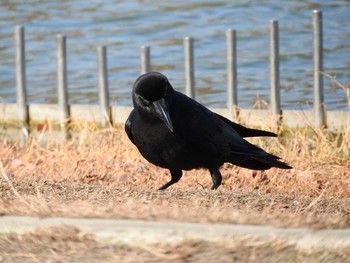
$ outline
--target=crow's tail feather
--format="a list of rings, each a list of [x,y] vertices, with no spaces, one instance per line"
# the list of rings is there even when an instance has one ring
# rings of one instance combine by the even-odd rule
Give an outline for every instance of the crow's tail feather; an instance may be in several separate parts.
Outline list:
[[[274,155],[270,154],[269,153],[266,157],[256,156],[251,157],[258,161],[267,165],[270,165],[270,167],[276,167],[282,169],[290,169],[294,168],[290,166],[284,162],[280,161],[280,158]]]
[[[231,163],[238,166],[254,170],[266,170],[271,168],[274,167],[282,169],[290,169],[294,168],[285,163],[281,161],[280,162],[280,158],[274,155],[266,153],[266,155],[264,156],[244,156],[243,158],[239,159],[235,158],[235,160],[229,162]]]

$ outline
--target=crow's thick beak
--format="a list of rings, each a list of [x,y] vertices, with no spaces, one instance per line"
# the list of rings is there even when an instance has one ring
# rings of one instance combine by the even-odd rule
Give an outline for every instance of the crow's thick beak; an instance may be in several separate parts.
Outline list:
[[[157,117],[161,119],[164,122],[171,132],[173,132],[173,125],[171,120],[170,115],[168,110],[164,99],[163,98],[154,102],[153,103]]]

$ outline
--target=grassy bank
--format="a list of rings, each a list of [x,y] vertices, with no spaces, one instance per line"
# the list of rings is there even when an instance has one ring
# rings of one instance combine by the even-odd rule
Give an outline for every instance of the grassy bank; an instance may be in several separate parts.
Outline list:
[[[143,187],[141,188],[155,189],[170,178],[168,171],[156,167],[146,161],[128,139],[122,127],[112,128],[101,130],[96,127],[81,124],[78,131],[68,143],[62,144],[53,136],[49,137],[45,143],[41,139],[45,136],[39,134],[35,139],[29,140],[24,148],[19,148],[17,143],[4,140],[0,142],[2,174],[10,178],[62,183],[76,183],[106,185],[125,189]],[[313,197],[350,198],[350,192],[350,128],[336,133],[306,128],[301,129],[281,129],[279,138],[255,138],[251,141],[259,145],[267,151],[280,156],[295,168],[291,170],[270,169],[264,172],[256,172],[226,164],[222,167],[223,181],[220,191],[242,189],[251,190],[258,189],[261,193],[284,194]],[[185,190],[206,189],[210,187],[211,182],[209,174],[206,170],[199,169],[185,172],[183,179],[172,188]]]
[[[20,148],[16,142],[0,141],[1,159],[1,191],[0,210],[1,214],[52,215],[135,218],[162,220],[170,219],[192,221],[226,222],[260,224],[268,224],[284,226],[345,227],[350,226],[350,129],[338,133],[309,129],[282,130],[279,138],[254,139],[253,142],[284,159],[295,168],[291,170],[271,169],[264,172],[256,172],[226,164],[221,169],[223,176],[223,183],[217,191],[210,191],[211,181],[208,171],[201,169],[186,172],[180,182],[163,192],[155,190],[171,178],[169,172],[148,163],[131,143],[121,127],[102,130],[90,125],[80,125],[80,131],[67,144],[61,144],[53,135],[43,144],[40,135],[34,139],[29,140],[24,148]]]
[[[0,142],[1,165],[0,176],[0,215],[58,216],[158,220],[162,221],[215,222],[279,226],[284,227],[306,227],[318,229],[350,228],[350,128],[338,133],[309,129],[283,129],[279,138],[254,139],[253,141],[268,151],[284,158],[295,169],[289,170],[272,169],[265,172],[254,172],[227,164],[222,167],[223,183],[217,191],[210,191],[211,181],[208,171],[200,169],[186,172],[180,182],[163,192],[155,190],[171,178],[169,172],[145,161],[129,140],[121,127],[102,130],[90,125],[81,124],[75,128],[79,131],[67,144],[60,143],[55,136],[44,136],[45,126],[34,139],[30,139],[24,148],[20,148],[17,142],[11,142],[5,139]],[[258,261],[263,262],[319,262],[320,257],[329,262],[346,262],[350,255],[345,250],[333,251],[310,251],[306,253],[286,243],[263,243],[248,239],[242,243],[208,243],[196,241],[154,248],[103,245],[96,243],[88,237],[79,237],[75,229],[69,230],[61,234],[43,229],[24,235],[0,235],[0,259],[10,262],[20,262],[24,260],[36,262],[46,259],[68,259],[78,263],[82,258],[90,260],[108,255],[105,260],[113,263],[118,258],[151,262],[156,259],[164,262],[213,258],[218,259],[218,247],[224,262],[230,262],[234,257],[240,262]],[[271,254],[276,255],[276,261],[271,260]]]

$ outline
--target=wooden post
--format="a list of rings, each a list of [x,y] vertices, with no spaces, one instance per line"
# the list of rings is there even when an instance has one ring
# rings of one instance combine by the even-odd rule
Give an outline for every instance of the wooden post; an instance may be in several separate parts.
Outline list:
[[[17,94],[18,116],[19,125],[21,126],[20,145],[23,148],[25,144],[25,139],[29,136],[29,114],[27,102],[26,85],[26,77],[25,54],[25,47],[24,30],[23,26],[20,25],[15,27],[15,37],[14,35],[15,40],[16,60],[16,78]]]
[[[58,106],[60,114],[60,123],[61,129],[63,133],[64,141],[66,141],[69,139],[68,126],[70,115],[68,100],[67,74],[67,70],[66,47],[66,37],[63,35],[57,35],[57,51],[56,55],[57,59],[57,84],[58,102]]]
[[[229,111],[232,116],[236,117],[237,113],[238,100],[237,89],[237,65],[236,60],[237,62],[236,49],[236,31],[231,29],[227,29],[226,33],[227,55],[227,106]]]
[[[108,79],[107,64],[106,47],[105,46],[101,46],[99,47],[98,48],[98,57],[99,79],[99,98],[101,114],[101,126],[103,127],[107,127],[110,123],[111,117],[110,113],[109,96]]]
[[[276,116],[281,116],[280,90],[280,80],[279,57],[279,34],[278,21],[272,20],[270,22],[270,104],[272,114]]]
[[[151,71],[150,54],[150,47],[148,46],[142,46],[141,49],[140,59],[141,65],[141,72],[140,70],[141,75]]]
[[[195,99],[195,90],[194,69],[194,56],[193,43],[193,39],[190,37],[185,37],[184,40],[184,47],[185,77],[185,87],[186,95],[194,99]]]
[[[324,100],[323,75],[322,76],[323,68],[323,41],[322,18],[322,12],[314,9],[313,14],[312,22],[313,28],[313,53],[314,75],[314,105],[315,123],[315,127],[322,128],[326,126],[326,118]]]

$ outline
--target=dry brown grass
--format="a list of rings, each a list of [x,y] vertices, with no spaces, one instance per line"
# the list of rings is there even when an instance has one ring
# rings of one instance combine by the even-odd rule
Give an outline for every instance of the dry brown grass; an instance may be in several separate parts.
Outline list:
[[[258,139],[252,140],[268,151],[284,158],[295,169],[289,170],[272,169],[268,171],[256,173],[227,164],[222,168],[223,182],[218,191],[210,191],[211,181],[208,171],[204,170],[186,171],[181,181],[163,192],[155,190],[170,178],[169,172],[148,163],[131,143],[121,127],[102,130],[90,125],[80,124],[79,131],[68,144],[59,143],[55,137],[51,136],[43,143],[43,136],[30,140],[25,148],[19,148],[17,143],[11,143],[4,140],[0,141],[1,161],[1,187],[0,214],[11,214],[40,215],[46,216],[57,215],[96,217],[137,218],[157,220],[165,220],[170,219],[192,221],[270,224],[285,226],[345,227],[350,226],[350,129],[335,133],[309,129],[282,130],[280,139]]]
[[[149,164],[129,141],[121,127],[102,130],[90,125],[80,124],[71,141],[65,144],[60,143],[54,136],[40,136],[30,140],[24,148],[20,148],[16,142],[10,142],[4,139],[0,142],[0,215],[13,215],[89,217],[158,220],[173,220],[197,222],[217,222],[247,224],[261,224],[288,227],[337,228],[350,228],[350,128],[336,133],[310,129],[281,130],[279,138],[252,140],[268,151],[284,158],[295,169],[289,170],[272,169],[263,173],[256,173],[227,164],[222,168],[223,184],[217,191],[210,191],[211,181],[208,171],[202,170],[187,171],[179,183],[162,192],[155,190],[170,178],[169,172]],[[9,234],[0,236],[0,262],[40,262],[49,259],[77,262],[89,260],[93,262],[139,261],[148,262],[198,262],[209,259],[214,261],[231,262],[233,258],[238,262],[318,262],[321,257],[327,262],[346,262],[349,255],[344,252],[316,251],[306,254],[280,241],[262,244],[251,240],[225,243],[210,243],[198,241],[190,241],[175,245],[158,245],[154,247],[130,247],[123,245],[105,245],[97,243],[90,237],[81,235],[73,228],[65,227],[59,230],[39,229],[35,232],[22,235]]]
[[[113,186],[124,189],[141,187],[155,189],[168,180],[170,176],[168,171],[155,167],[146,161],[128,139],[121,127],[99,130],[95,127],[83,126],[80,130],[68,144],[61,144],[54,137],[50,137],[45,145],[38,139],[31,140],[24,149],[20,149],[16,143],[9,143],[4,140],[0,142],[1,160],[4,172],[11,178],[50,182],[95,184]],[[222,168],[223,184],[219,189],[224,190],[231,190],[244,189],[251,190],[258,189],[262,193],[285,194],[297,196],[319,197],[322,193],[322,197],[345,198],[350,198],[350,128],[338,133],[303,128],[292,130],[281,130],[282,136],[278,139],[254,139],[253,141],[268,151],[282,157],[293,166],[294,170],[271,169],[265,172],[256,173],[227,164]],[[182,180],[172,188],[186,190],[209,188],[212,183],[208,171],[200,169],[186,172]]]

